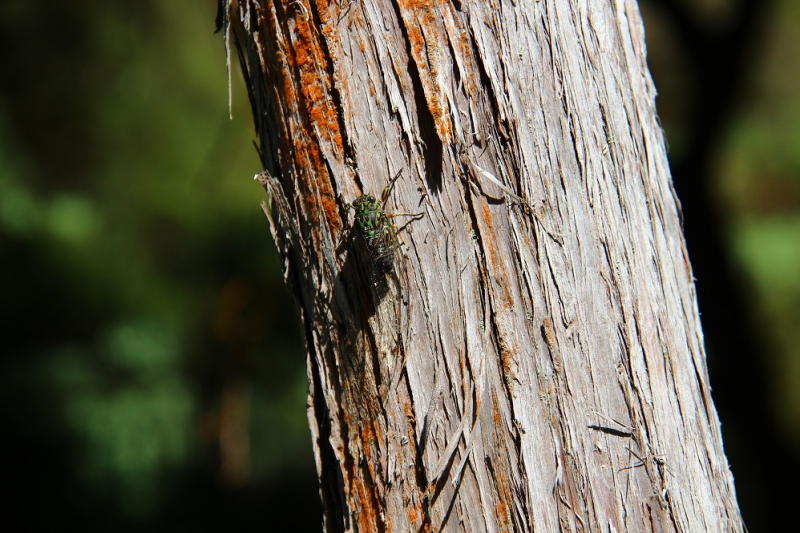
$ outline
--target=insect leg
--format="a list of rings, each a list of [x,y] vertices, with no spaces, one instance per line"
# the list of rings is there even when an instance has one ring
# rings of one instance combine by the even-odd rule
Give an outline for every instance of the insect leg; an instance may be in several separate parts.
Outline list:
[[[386,203],[388,199],[392,189],[396,181],[402,173],[402,168],[392,179],[389,184],[385,187],[381,197],[382,207],[385,208]]]

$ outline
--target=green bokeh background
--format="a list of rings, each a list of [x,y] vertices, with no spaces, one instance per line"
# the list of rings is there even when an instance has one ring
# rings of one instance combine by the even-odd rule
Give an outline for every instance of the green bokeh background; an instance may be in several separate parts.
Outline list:
[[[305,358],[295,303],[283,284],[279,264],[260,205],[265,193],[251,177],[261,168],[254,148],[251,109],[234,61],[230,120],[223,39],[213,33],[217,2],[183,0],[120,2],[6,0],[0,10],[0,47],[4,59],[0,79],[0,385],[7,484],[13,495],[0,503],[5,516],[16,517],[31,531],[53,530],[69,524],[90,531],[268,530],[320,531],[321,514],[307,420]],[[773,1],[755,51],[754,66],[715,152],[713,182],[731,253],[736,260],[749,301],[748,317],[757,325],[770,371],[770,405],[781,422],[782,439],[796,454],[800,444],[800,50],[800,5],[792,0]],[[673,158],[680,158],[686,142],[685,118],[693,90],[674,34],[654,1],[643,2],[651,66],[660,93],[658,104]],[[725,23],[726,0],[697,2],[709,24]]]
[[[227,77],[222,36],[214,34],[215,2],[164,1],[118,2],[13,0],[4,2],[0,14],[3,61],[0,101],[0,232],[2,348],[1,391],[15,495],[2,505],[25,519],[31,531],[68,523],[92,530],[199,528],[213,530],[235,524],[275,523],[275,515],[319,531],[321,515],[305,408],[307,389],[298,311],[284,284],[268,225],[259,204],[265,193],[252,178],[261,168],[253,143],[252,118],[237,63],[233,65],[233,120],[229,119]],[[291,494],[304,494],[309,516],[292,517]]]

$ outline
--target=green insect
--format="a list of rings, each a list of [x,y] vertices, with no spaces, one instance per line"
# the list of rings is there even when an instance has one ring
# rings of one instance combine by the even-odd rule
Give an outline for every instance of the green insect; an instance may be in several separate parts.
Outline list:
[[[403,331],[407,333],[411,322],[412,310],[409,271],[406,264],[403,249],[404,242],[400,234],[400,230],[390,219],[401,216],[408,216],[414,219],[422,217],[424,213],[386,213],[386,205],[395,183],[401,175],[401,171],[395,175],[384,189],[379,199],[372,195],[364,194],[355,199],[349,206],[355,211],[355,225],[364,242],[373,266],[372,271],[372,288],[375,299],[378,331],[386,332],[389,327],[394,333],[397,344],[391,350],[395,355],[402,341]],[[386,387],[396,386],[405,364],[405,356],[395,360],[387,371]],[[399,271],[393,270],[396,255],[402,259]]]
[[[403,241],[396,226],[389,219],[399,216],[410,216],[415,217],[419,215],[405,213],[393,214],[386,214],[385,207],[396,180],[402,175],[400,170],[385,188],[379,200],[371,195],[363,194],[353,201],[349,206],[355,210],[355,223],[364,241],[373,263],[380,272],[385,274],[390,271],[394,263],[395,256],[399,254],[401,259],[405,259],[402,249]]]

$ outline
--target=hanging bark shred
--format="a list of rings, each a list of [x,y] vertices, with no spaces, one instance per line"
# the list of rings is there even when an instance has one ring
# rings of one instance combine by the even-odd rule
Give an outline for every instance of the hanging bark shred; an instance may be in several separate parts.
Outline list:
[[[249,92],[264,169],[258,176],[270,196],[265,210],[284,265],[284,273],[300,304],[308,350],[309,416],[327,531],[744,531],[710,393],[694,287],[655,107],[655,89],[646,67],[643,28],[635,1],[431,1],[221,0],[219,23],[236,48]],[[378,279],[355,231],[348,203],[364,192],[377,197],[397,171],[404,172],[387,200],[386,213],[422,213],[418,219],[393,218],[406,245],[405,256],[385,278]]]

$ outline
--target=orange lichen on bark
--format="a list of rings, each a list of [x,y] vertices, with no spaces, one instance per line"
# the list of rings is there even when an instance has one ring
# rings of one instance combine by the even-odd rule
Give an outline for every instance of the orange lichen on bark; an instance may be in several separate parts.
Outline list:
[[[423,23],[429,26],[435,21],[434,10],[434,3],[430,0],[401,0],[399,4],[401,8],[409,11],[413,11],[421,16]],[[447,6],[448,2],[442,0],[438,2],[439,8],[443,8]]]
[[[495,426],[495,432],[502,426],[502,419],[497,399],[493,394],[493,409],[492,414]]]
[[[410,442],[416,442],[416,437],[415,429],[416,423],[416,417],[411,403],[406,401],[403,406],[405,416],[407,423],[408,438]],[[422,503],[416,498],[414,502],[408,501],[405,502],[405,506],[407,510],[410,524],[418,524],[421,519],[422,521]],[[423,531],[429,531],[429,524],[425,524]]]
[[[469,34],[466,30],[462,30],[458,40],[458,48],[464,61],[467,65],[464,69],[469,70],[473,73],[477,71],[472,53],[472,47]],[[475,76],[465,72],[461,72],[461,78],[466,89],[465,92],[468,96],[475,93]]]
[[[507,461],[503,461],[495,466],[495,481],[497,488],[499,499],[495,507],[497,514],[498,521],[503,531],[513,531],[513,523],[510,516],[510,509],[513,509],[515,501],[512,496],[516,491],[512,490],[512,485],[507,476],[510,465]],[[496,394],[492,394],[492,405],[494,424],[494,437],[497,451],[503,448],[504,437],[500,434],[505,426],[503,421],[498,400]]]
[[[382,426],[377,417],[372,419],[373,429],[372,440],[373,444],[377,442],[384,442],[385,438],[383,426]]]
[[[500,356],[502,368],[505,377],[509,378],[513,378],[512,372],[513,354],[507,347],[505,343],[501,343],[499,356]],[[509,383],[513,383],[513,379],[507,380]]]
[[[321,190],[321,200],[326,219],[338,231],[338,225],[342,222],[338,214],[338,206],[332,191],[329,187],[325,187],[323,192]]]
[[[408,419],[409,424],[414,424],[416,419],[411,405],[409,402],[405,402],[404,407],[404,411],[407,421]]]
[[[309,218],[312,234],[315,239],[320,239],[319,226],[323,217],[332,230],[338,231],[342,225],[334,193],[331,186],[326,165],[325,165],[319,144],[313,140],[301,129],[299,133],[290,137],[295,143],[289,143],[294,149],[294,161],[298,168],[298,183],[301,188],[299,196],[305,205],[305,211]]]
[[[358,522],[360,531],[377,531],[378,518],[376,510],[372,505],[372,499],[370,493],[370,487],[367,486],[367,482],[360,476],[355,476],[353,480],[355,484],[355,489],[358,496],[358,501],[351,503],[352,508],[356,509],[357,514],[356,518]]]
[[[487,230],[484,234],[493,235],[493,221],[491,211],[487,202],[482,202],[482,218]],[[492,267],[497,268],[497,260],[494,242],[488,239],[484,239],[484,247],[489,254]]]
[[[507,508],[505,502],[501,499],[496,503],[495,508],[496,515],[499,517],[506,517],[507,515]]]
[[[378,477],[375,471],[375,464],[371,453],[376,437],[370,423],[360,425],[359,440],[359,453],[358,464],[367,468],[369,476],[353,474],[352,478],[355,483],[355,488],[359,498],[358,502],[353,502],[353,508],[357,509],[357,520],[361,531],[377,531],[379,519],[376,490]]]
[[[498,519],[499,522],[504,531],[513,531],[514,529],[509,510],[509,505],[514,506],[514,501],[510,488],[510,484],[505,474],[501,471],[498,477],[498,486],[500,499],[496,507]]]
[[[407,509],[407,515],[409,518],[409,523],[412,524],[416,524],[418,519],[418,512],[416,507],[414,506],[409,506]]]
[[[360,434],[361,440],[360,445],[361,453],[370,473],[374,473],[371,454],[372,445],[374,437],[370,423],[362,423],[360,429],[361,429]]]
[[[316,5],[317,11],[323,24],[327,23],[328,15],[328,9],[332,7],[332,8],[336,9],[336,3],[332,4],[326,0],[315,0],[314,2]],[[333,13],[334,17],[338,15],[338,9]]]
[[[310,8],[305,3],[292,1],[285,3],[274,3],[259,10],[259,31],[252,32],[254,44],[260,51],[269,48],[262,42],[265,36],[275,36],[274,64],[266,64],[264,54],[258,53],[261,76],[277,78],[274,83],[265,83],[266,87],[273,86],[277,88],[276,102],[282,107],[277,115],[283,118],[281,132],[282,166],[295,169],[291,173],[296,179],[297,195],[304,204],[304,216],[315,240],[320,243],[321,234],[319,230],[324,223],[333,232],[338,232],[343,225],[338,211],[324,153],[343,153],[343,145],[336,106],[331,95],[331,83],[327,56],[323,49],[321,37],[313,23]],[[327,13],[327,4],[320,2],[316,5]],[[326,33],[333,39],[335,33],[331,30]]]
[[[310,7],[303,3],[291,2],[284,6],[286,16],[291,18],[291,25],[285,20],[271,19],[269,31],[284,33],[285,39],[277,41],[287,45],[276,51],[276,58],[280,68],[276,71],[280,78],[278,86],[282,92],[278,100],[284,107],[285,124],[283,144],[290,149],[284,152],[283,157],[290,159],[287,166],[295,166],[300,195],[306,206],[306,212],[315,240],[320,237],[318,230],[323,218],[332,232],[338,232],[343,225],[339,215],[336,200],[325,160],[325,153],[343,154],[343,143],[338,112],[331,94],[332,84],[328,59],[321,41],[322,37],[311,17]],[[329,27],[325,27],[326,39],[333,39],[336,33]],[[320,13],[327,13],[327,3],[316,3]],[[330,149],[323,148],[326,143]]]
[[[339,116],[331,96],[332,82],[330,78],[328,58],[320,39],[321,35],[317,27],[309,17],[299,16],[295,18],[293,49],[300,80],[300,89],[303,94],[305,107],[314,129],[321,134],[330,136],[327,140],[333,143],[337,151],[341,153],[342,149],[342,140],[339,125]],[[333,28],[328,25],[325,29],[326,39],[332,39],[334,35]]]
[[[435,9],[449,9],[449,3],[441,2],[435,8],[430,0],[400,0],[398,4],[406,27],[412,58],[417,66],[428,108],[434,120],[439,138],[444,143],[451,143],[452,133],[452,124],[448,106],[444,97],[444,88],[440,79],[442,73],[440,69],[441,65],[439,45],[445,41],[444,30],[441,23],[437,21]]]
[[[503,310],[513,313],[515,307],[513,303],[514,301],[510,288],[513,284],[509,281],[507,271],[503,268],[504,264],[499,259],[499,251],[497,248],[497,235],[494,229],[493,218],[489,204],[483,201],[481,208],[481,219],[484,225],[485,231],[482,231],[482,235],[486,235],[482,242],[486,255],[488,255],[494,278],[501,281],[494,286],[499,288],[501,292],[496,295],[496,300]]]

